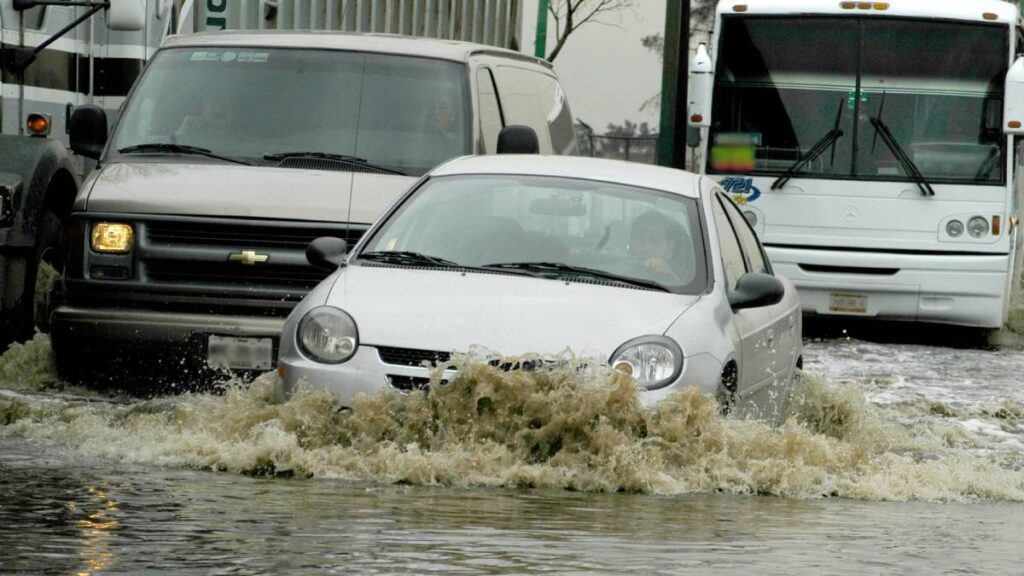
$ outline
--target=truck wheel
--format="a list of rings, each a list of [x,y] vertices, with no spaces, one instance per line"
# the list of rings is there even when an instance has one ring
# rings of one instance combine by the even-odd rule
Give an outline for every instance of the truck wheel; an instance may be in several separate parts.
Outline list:
[[[59,304],[63,296],[63,277],[66,261],[67,251],[62,223],[54,213],[45,210],[39,219],[35,250],[27,268],[27,274],[23,298],[24,316],[19,335],[19,339],[30,339],[36,329],[49,333],[52,314]]]

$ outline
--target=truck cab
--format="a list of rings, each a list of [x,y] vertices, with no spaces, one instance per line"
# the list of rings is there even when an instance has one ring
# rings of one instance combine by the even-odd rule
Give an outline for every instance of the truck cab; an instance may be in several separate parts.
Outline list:
[[[526,125],[536,133],[541,154],[572,154],[576,152],[572,113],[549,63],[508,50],[473,43],[383,35],[294,32],[220,32],[170,37],[155,54],[125,104],[120,120],[108,138],[106,113],[98,107],[81,106],[70,119],[72,148],[99,163],[83,184],[71,210],[65,305],[55,311],[52,337],[59,371],[66,379],[100,379],[123,368],[161,367],[255,371],[272,369],[284,318],[304,295],[328,275],[306,263],[305,246],[319,236],[341,237],[352,246],[393,200],[434,166],[456,156],[495,153],[500,132],[507,126]]]

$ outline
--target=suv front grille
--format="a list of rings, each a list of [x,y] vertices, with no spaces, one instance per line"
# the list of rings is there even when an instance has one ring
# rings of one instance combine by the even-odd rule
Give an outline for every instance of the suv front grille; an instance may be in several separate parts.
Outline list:
[[[296,227],[295,223],[273,223],[253,225],[217,222],[161,221],[147,223],[146,232],[149,242],[154,244],[220,246],[255,248],[277,248],[303,251],[312,240],[324,236],[332,236],[345,239],[350,251],[365,231],[365,226],[336,226],[332,227],[312,226]]]
[[[204,263],[157,260],[148,262],[146,266],[147,275],[151,280],[159,282],[179,282],[225,284],[243,284],[250,287],[284,287],[310,290],[330,274],[311,267],[263,265],[259,266],[230,266],[223,263]]]

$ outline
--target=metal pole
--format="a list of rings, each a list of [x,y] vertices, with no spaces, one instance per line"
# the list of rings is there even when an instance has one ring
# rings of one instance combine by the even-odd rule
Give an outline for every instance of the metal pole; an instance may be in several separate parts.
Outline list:
[[[542,59],[546,57],[546,44],[547,34],[548,12],[549,0],[538,0],[538,11],[535,44],[535,56]]]
[[[663,81],[661,99],[661,110],[658,149],[658,164],[681,168],[685,167],[687,106],[687,95],[690,0],[667,1],[663,67]]]

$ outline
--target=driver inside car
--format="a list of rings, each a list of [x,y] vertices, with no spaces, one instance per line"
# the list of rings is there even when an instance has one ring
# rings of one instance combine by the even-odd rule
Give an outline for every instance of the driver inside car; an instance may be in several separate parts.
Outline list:
[[[682,246],[687,240],[686,233],[681,225],[670,218],[654,210],[649,210],[635,218],[632,224],[628,249],[631,259],[640,264],[652,274],[652,279],[658,279],[673,284],[683,284],[685,265],[685,251]]]

